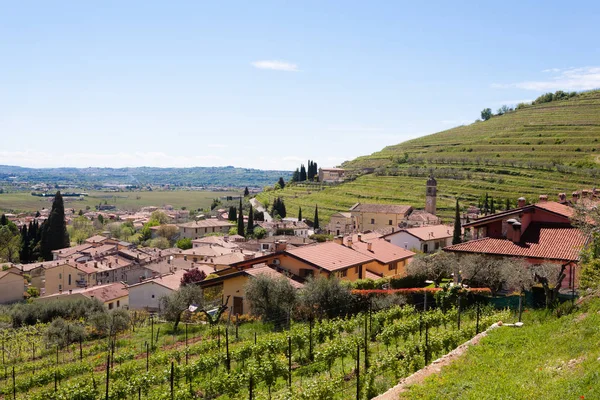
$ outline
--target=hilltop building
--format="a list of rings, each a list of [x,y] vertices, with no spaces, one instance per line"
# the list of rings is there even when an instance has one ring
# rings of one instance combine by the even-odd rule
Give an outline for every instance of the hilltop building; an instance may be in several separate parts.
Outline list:
[[[334,183],[343,182],[345,178],[345,169],[339,168],[331,168],[327,169],[319,168],[318,175],[319,182]]]

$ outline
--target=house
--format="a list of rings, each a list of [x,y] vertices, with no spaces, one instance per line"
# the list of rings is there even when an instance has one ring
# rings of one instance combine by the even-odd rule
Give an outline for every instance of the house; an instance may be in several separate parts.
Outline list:
[[[214,219],[199,220],[176,225],[178,226],[181,238],[187,238],[194,239],[205,236],[211,233],[218,233],[227,234],[234,224],[228,221],[224,221],[213,218]]]
[[[97,299],[105,305],[107,309],[111,310],[116,309],[129,309],[129,295],[127,285],[121,282],[101,285],[88,288],[74,289],[37,298],[33,301],[40,302],[58,300],[66,300],[82,298]]]
[[[180,288],[183,275],[186,271],[184,270],[179,270],[173,273],[164,275],[135,284],[128,286],[129,294],[129,308],[133,310],[140,309],[144,309],[148,311],[158,311],[160,308],[160,298],[169,295]]]
[[[0,289],[0,304],[7,304],[23,300],[25,291],[26,291],[24,278],[22,274],[15,270],[15,268],[11,268],[0,272]]]
[[[245,295],[245,286],[249,280],[261,275],[266,275],[273,278],[286,278],[294,288],[299,289],[304,285],[292,279],[288,276],[264,264],[258,264],[257,266],[243,270],[231,269],[228,273],[216,278],[208,279],[198,283],[203,289],[214,288],[219,289],[224,299],[230,296],[230,305],[233,315],[245,314],[250,312],[251,306]]]
[[[44,276],[42,286],[38,287],[43,295],[48,295],[74,289],[87,287],[96,285],[96,275],[99,269],[94,267],[94,263],[77,263],[73,261],[59,262],[54,265],[43,267]]]
[[[474,240],[446,247],[443,250],[460,254],[483,254],[493,256],[521,258],[533,264],[538,264],[549,262],[560,264],[567,267],[565,273],[568,277],[569,287],[576,282],[577,268],[580,258],[580,252],[589,240],[588,236],[581,230],[573,225],[571,220],[575,215],[574,209],[568,205],[555,202],[547,201],[547,196],[540,196],[540,202],[526,206],[524,197],[518,200],[518,208],[490,215],[464,225],[465,229],[473,230],[472,236]]]
[[[413,209],[410,205],[375,204],[368,204],[358,203],[350,208],[354,230],[361,232],[390,226],[397,227],[406,219]]]
[[[352,281],[365,278],[367,270],[378,270],[378,263],[374,257],[360,253],[341,244],[333,242],[326,242],[288,249],[285,243],[281,243],[278,251],[274,253],[248,260],[241,261],[230,266],[243,270],[259,264],[265,264],[286,271],[290,276],[302,279],[316,275],[321,275],[326,277],[333,276]]]
[[[308,238],[309,234],[309,226],[305,222],[301,221],[258,221],[256,224],[263,228],[267,231],[268,236],[278,236],[282,235],[293,236],[297,236],[305,238]]]
[[[79,245],[51,251],[53,255],[53,260],[62,260],[70,258],[76,255],[82,251],[86,250],[94,246],[90,243],[84,243]]]
[[[319,182],[334,183],[343,182],[345,178],[345,174],[346,170],[341,168],[329,168],[325,169],[323,168],[319,168],[318,173],[318,178]]]
[[[415,254],[413,252],[392,244],[381,238],[374,238],[370,240],[363,240],[363,235],[359,234],[343,237],[343,244],[347,247],[365,255],[374,258],[378,265],[372,265],[366,268],[364,278],[374,279],[375,280],[383,277],[392,276],[405,276],[405,266],[411,261]]]
[[[453,227],[445,225],[427,225],[421,227],[409,228],[390,233],[384,236],[384,239],[396,246],[409,250],[414,250],[426,253],[433,253],[444,247],[451,245],[453,236]]]
[[[329,222],[325,228],[328,233],[336,236],[349,234],[353,232],[353,228],[352,215],[350,212],[338,212],[331,215]]]

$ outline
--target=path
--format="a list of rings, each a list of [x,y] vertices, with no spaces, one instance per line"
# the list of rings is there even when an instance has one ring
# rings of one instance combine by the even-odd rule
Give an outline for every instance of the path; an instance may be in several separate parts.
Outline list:
[[[251,204],[257,211],[265,213],[264,214],[264,221],[267,222],[272,222],[273,220],[269,213],[267,211],[259,201],[255,198],[252,198],[249,200]]]

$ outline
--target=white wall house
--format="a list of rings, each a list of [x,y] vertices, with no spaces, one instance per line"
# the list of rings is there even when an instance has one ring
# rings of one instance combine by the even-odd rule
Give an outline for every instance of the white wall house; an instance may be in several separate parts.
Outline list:
[[[445,225],[433,225],[421,227],[404,229],[398,231],[384,236],[384,239],[393,244],[408,250],[415,250],[427,253],[434,253],[442,248],[452,244],[453,228]]]
[[[166,296],[179,289],[182,276],[187,271],[183,270],[180,270],[172,274],[164,275],[160,277],[148,280],[129,286],[129,308],[133,310],[140,309],[144,309],[150,311],[157,311],[160,306],[160,298]]]

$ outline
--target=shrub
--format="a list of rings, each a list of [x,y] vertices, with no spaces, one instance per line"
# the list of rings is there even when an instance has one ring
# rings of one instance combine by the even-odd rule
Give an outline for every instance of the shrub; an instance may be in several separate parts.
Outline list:
[[[86,320],[96,313],[104,313],[106,311],[102,303],[96,299],[66,299],[62,300],[55,300],[43,302],[35,302],[26,304],[22,303],[12,307],[9,312],[14,328],[26,325],[34,325],[38,322],[44,323],[48,323],[55,319],[60,317],[69,320],[82,319]]]

